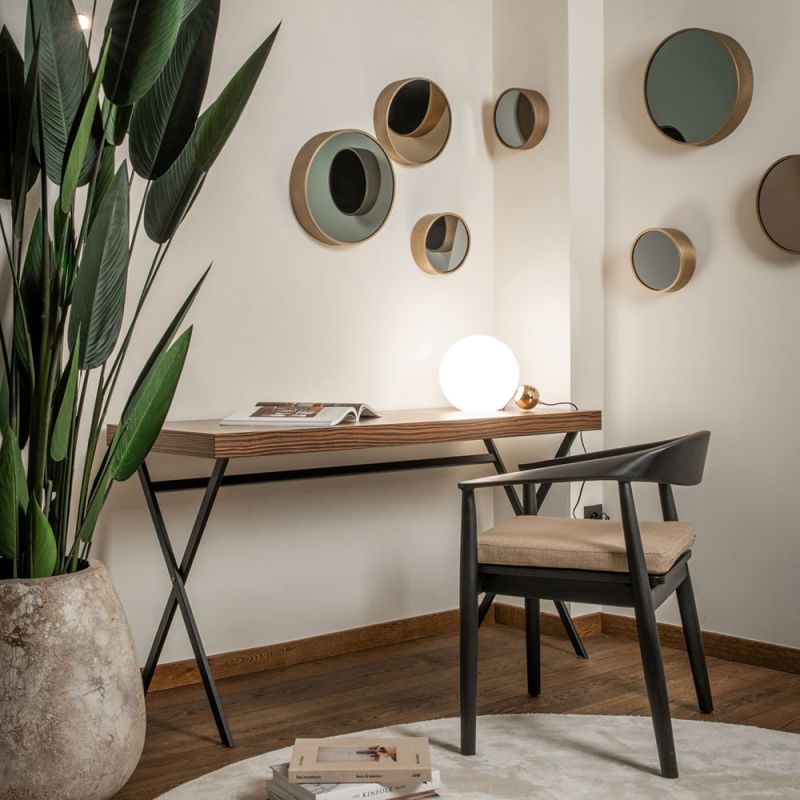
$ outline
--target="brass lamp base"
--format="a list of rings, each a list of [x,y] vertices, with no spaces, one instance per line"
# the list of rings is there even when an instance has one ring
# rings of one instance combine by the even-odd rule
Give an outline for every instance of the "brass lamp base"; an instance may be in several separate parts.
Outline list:
[[[517,406],[524,410],[531,410],[540,402],[540,394],[537,388],[531,385],[520,385],[516,391],[513,398]]]

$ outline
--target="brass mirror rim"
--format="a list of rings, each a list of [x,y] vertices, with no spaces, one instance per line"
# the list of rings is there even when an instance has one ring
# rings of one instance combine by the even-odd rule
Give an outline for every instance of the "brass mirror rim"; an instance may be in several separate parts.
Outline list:
[[[370,134],[360,129],[349,128],[323,132],[312,136],[301,148],[295,158],[290,175],[290,199],[296,217],[305,231],[316,240],[328,245],[344,247],[357,245],[367,241],[377,234],[386,223],[393,209],[396,195],[396,182],[391,160],[382,145]],[[364,136],[373,141],[386,156],[392,180],[392,195],[385,217],[379,226],[368,236],[355,242],[348,242],[337,240],[324,231],[316,222],[308,204],[307,182],[310,168],[316,156],[325,144],[333,138],[345,133],[356,133]]]
[[[773,238],[767,229],[761,214],[761,195],[763,186],[770,173],[780,164],[785,161],[796,158],[800,158],[800,154],[789,154],[778,159],[771,164],[764,172],[759,183],[756,195],[756,211],[759,224],[765,234],[771,243],[783,251],[795,255],[800,255],[800,250],[794,250],[783,245]]]
[[[684,287],[689,281],[693,275],[696,263],[696,251],[692,242],[686,234],[675,228],[653,227],[642,230],[634,241],[630,251],[630,262],[633,273],[637,280],[642,286],[650,291],[658,294],[675,292]],[[642,237],[650,232],[658,232],[666,235],[677,249],[679,257],[678,273],[674,281],[668,286],[662,289],[655,289],[643,281],[637,273],[634,260],[634,254],[636,246]]]
[[[536,90],[524,89],[520,87],[510,87],[500,93],[494,105],[492,117],[495,134],[497,138],[504,147],[511,150],[526,150],[532,148],[541,142],[547,131],[549,124],[549,106],[544,96]],[[523,144],[516,146],[510,145],[504,141],[497,128],[497,108],[502,98],[511,91],[517,91],[524,95],[531,102],[534,112],[534,125],[531,135]]]
[[[411,251],[416,264],[423,272],[440,277],[446,277],[460,270],[466,262],[472,246],[471,232],[465,220],[459,215],[453,212],[446,211],[424,215],[418,220],[412,228],[411,239]],[[426,244],[428,234],[435,221],[442,217],[449,217],[454,218],[463,224],[467,233],[467,248],[459,265],[453,269],[443,272],[436,269],[428,260]]]
[[[429,163],[436,159],[444,150],[448,144],[452,129],[452,111],[448,97],[439,85],[433,80],[423,77],[412,77],[391,82],[381,91],[375,103],[373,114],[373,123],[377,140],[386,152],[390,159],[407,166],[415,166]],[[446,113],[450,116],[446,135],[439,150],[431,157],[423,161],[419,161],[408,159],[396,149],[392,139],[393,135],[398,136],[389,127],[388,118],[391,102],[402,87],[417,80],[425,81],[439,92],[444,100]]]
[[[643,86],[644,103],[648,116],[656,130],[666,139],[676,145],[692,147],[707,146],[718,142],[730,135],[744,119],[751,103],[754,83],[752,65],[746,51],[733,37],[710,29],[695,27],[688,27],[672,33],[660,42],[651,55],[645,70]],[[718,39],[728,52],[736,72],[736,99],[726,119],[717,131],[706,139],[695,142],[682,142],[671,137],[662,131],[651,113],[647,97],[647,80],[653,61],[660,50],[670,39],[690,31],[701,31]]]

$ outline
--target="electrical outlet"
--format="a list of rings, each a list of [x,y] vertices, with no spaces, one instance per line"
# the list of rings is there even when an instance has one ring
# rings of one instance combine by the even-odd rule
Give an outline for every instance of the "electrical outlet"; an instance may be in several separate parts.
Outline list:
[[[603,505],[601,504],[594,505],[590,505],[584,506],[584,519],[607,519],[607,515],[604,514]]]

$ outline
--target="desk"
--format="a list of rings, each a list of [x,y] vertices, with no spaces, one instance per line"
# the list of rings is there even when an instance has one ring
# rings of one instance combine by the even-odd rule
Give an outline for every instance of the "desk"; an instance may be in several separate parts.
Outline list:
[[[555,457],[566,456],[579,432],[601,429],[600,411],[509,411],[485,413],[459,412],[449,408],[382,412],[382,417],[354,424],[323,428],[266,428],[222,426],[218,420],[166,422],[151,452],[213,460],[210,477],[152,480],[146,462],[139,468],[139,476],[153,524],[173,586],[143,672],[144,687],[148,690],[176,609],[180,609],[221,740],[231,748],[234,743],[186,591],[186,583],[220,487],[328,477],[483,464],[491,464],[498,473],[507,472],[494,439],[549,434],[564,435]],[[275,455],[316,453],[482,440],[486,452],[451,456],[226,475],[229,460]],[[203,497],[181,561],[177,561],[157,499],[157,493],[202,489]],[[556,606],[578,656],[586,657],[585,651],[563,603]],[[505,489],[514,513],[522,514],[521,500],[512,486]],[[484,618],[495,597],[487,594],[481,603],[480,620]],[[537,496],[540,507],[551,488],[547,483],[538,487]],[[108,442],[112,438],[116,426],[108,426]]]

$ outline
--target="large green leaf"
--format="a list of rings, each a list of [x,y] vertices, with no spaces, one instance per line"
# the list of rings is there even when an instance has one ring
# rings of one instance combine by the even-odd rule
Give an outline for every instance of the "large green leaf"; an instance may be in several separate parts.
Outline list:
[[[11,199],[12,171],[15,135],[19,109],[21,104],[24,82],[24,68],[22,58],[7,28],[4,25],[0,31],[0,199]]]
[[[51,577],[55,569],[57,558],[57,549],[56,540],[50,524],[34,497],[30,503],[29,514],[33,514],[33,535],[32,578]]]
[[[48,178],[58,185],[62,177],[71,131],[81,105],[89,71],[89,59],[87,45],[71,0],[29,0],[26,36],[26,68],[31,64],[34,42],[38,35],[39,47],[39,83],[45,151],[45,165]],[[42,157],[37,137],[34,137],[34,150],[41,161]]]
[[[124,162],[116,175],[89,230],[84,251],[75,281],[69,331],[70,348],[74,348],[79,326],[81,335],[80,364],[81,369],[91,369],[104,363],[114,349],[122,323],[126,291],[129,239],[129,189],[127,168]]]
[[[4,431],[9,426],[10,420],[10,390],[7,377],[4,373],[0,379],[0,431]]]
[[[17,555],[17,542],[20,511],[24,511],[28,505],[28,494],[18,440],[15,433],[7,427],[3,432],[3,439],[0,448],[0,557],[14,559]]]
[[[38,360],[39,346],[41,335],[43,261],[44,234],[41,208],[40,208],[32,226],[20,281],[20,296],[26,317],[31,325],[29,332],[34,360]],[[49,237],[45,240],[50,244]]]
[[[190,139],[177,159],[167,171],[152,184],[148,197],[145,212],[145,229],[149,237],[157,243],[164,243],[172,237],[191,206],[206,174],[229,137],[250,96],[279,30],[279,25],[239,70],[212,105],[200,117]]]
[[[123,106],[116,106],[105,99],[103,104],[102,113],[102,124],[105,134],[105,142],[109,145],[117,146],[121,145],[127,133],[134,107],[133,105]]]
[[[194,167],[192,152],[192,138],[166,173],[152,183],[145,206],[144,224],[147,234],[154,242],[163,243],[169,240],[174,234],[192,203],[203,181],[205,174]]]
[[[77,343],[71,354],[69,362],[65,375],[63,390],[60,396],[60,400],[53,427],[50,445],[50,457],[55,462],[62,461],[67,455],[75,408],[77,389],[78,365],[79,361],[78,357],[79,347]]]
[[[116,147],[106,143],[103,148],[100,164],[92,196],[89,220],[90,226],[94,219],[109,188],[113,182],[115,171],[115,157]]]
[[[107,40],[79,116],[74,133],[71,137],[61,182],[60,201],[61,210],[66,213],[71,209],[75,194],[78,185],[92,135],[92,129],[96,119],[99,93],[108,53],[109,42]]]
[[[105,30],[112,33],[108,65],[103,84],[106,96],[116,105],[127,106],[144,96],[155,82],[168,60],[177,36],[183,12],[183,0],[113,0]]]
[[[160,177],[177,158],[192,134],[206,88],[220,8],[220,0],[201,0],[196,9],[183,23],[168,62],[154,85],[143,98],[136,103],[130,125],[129,136],[130,157],[133,168],[141,176],[150,179]]]
[[[172,346],[158,357],[141,385],[129,402],[120,422],[119,440],[110,462],[110,471],[115,481],[126,481],[137,470],[148,454],[162,428],[171,404],[183,367],[191,338],[191,326],[175,342]]]
[[[110,472],[106,472],[96,488],[95,492],[92,496],[79,530],[78,536],[82,542],[87,543],[91,541],[97,521],[107,498],[112,482]]]
[[[195,167],[203,171],[208,171],[216,159],[233,130],[246,105],[264,66],[280,28],[280,23],[236,73],[212,105],[204,112],[197,125],[193,154]]]
[[[13,236],[18,242],[23,238],[24,210],[25,200],[36,174],[33,147],[33,134],[36,126],[35,122],[34,107],[38,85],[39,65],[39,50],[38,44],[34,46],[22,94],[14,142],[11,195],[12,217],[14,221]]]

